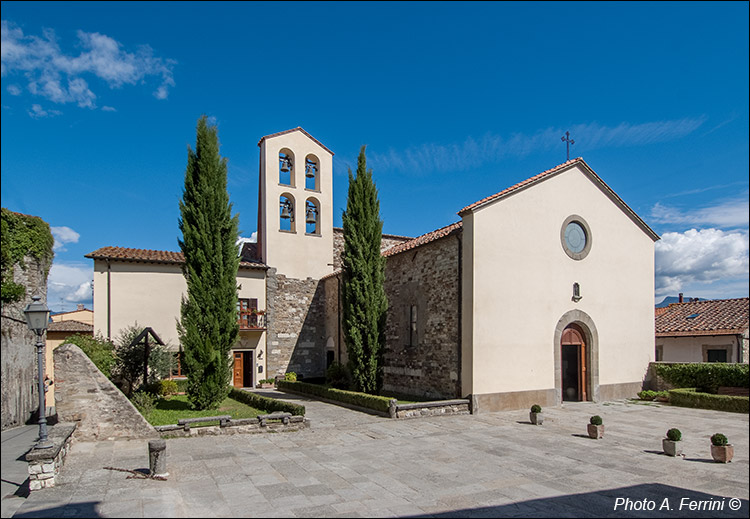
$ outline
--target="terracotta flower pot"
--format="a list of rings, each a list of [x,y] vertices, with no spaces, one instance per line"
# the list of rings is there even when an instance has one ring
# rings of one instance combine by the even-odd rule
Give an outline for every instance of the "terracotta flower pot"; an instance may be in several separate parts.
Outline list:
[[[543,413],[536,413],[530,412],[529,417],[532,424],[537,425],[542,425],[543,423]]]
[[[664,453],[669,456],[673,457],[682,455],[682,450],[681,441],[675,441],[664,438],[662,441],[663,449]]]
[[[604,429],[604,425],[599,425],[587,424],[587,428],[590,438],[595,439],[600,439],[603,437]]]
[[[728,463],[732,460],[734,452],[733,445],[730,444],[722,446],[718,446],[711,444],[711,454],[715,462],[720,463]]]

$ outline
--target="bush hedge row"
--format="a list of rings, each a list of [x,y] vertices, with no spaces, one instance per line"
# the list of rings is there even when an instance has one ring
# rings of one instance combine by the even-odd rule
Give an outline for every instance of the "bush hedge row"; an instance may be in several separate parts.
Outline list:
[[[276,386],[280,389],[286,389],[341,402],[366,408],[386,413],[389,411],[390,402],[392,398],[351,391],[342,390],[319,385],[300,382],[278,381]]]
[[[301,405],[262,396],[249,392],[231,388],[229,397],[246,404],[252,407],[266,411],[270,413],[275,412],[287,412],[297,416],[305,416],[305,407]]]
[[[677,389],[669,390],[670,400],[671,405],[694,408],[710,409],[731,412],[746,413],[750,413],[750,401],[749,397],[721,395],[699,392],[694,388]]]
[[[750,368],[749,364],[714,363],[659,364],[654,364],[656,374],[676,388],[699,388],[712,392],[716,392],[717,388],[723,386],[750,388]]]

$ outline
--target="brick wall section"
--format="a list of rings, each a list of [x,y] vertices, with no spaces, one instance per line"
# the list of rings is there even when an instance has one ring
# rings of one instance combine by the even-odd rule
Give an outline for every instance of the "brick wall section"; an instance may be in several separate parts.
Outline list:
[[[342,228],[334,228],[334,252],[333,256],[334,270],[342,268],[341,259],[344,247],[344,236]],[[411,238],[385,234],[381,238],[381,252],[398,244],[411,240]]]
[[[439,399],[460,397],[459,318],[459,274],[458,269],[459,241],[456,236],[452,235],[412,250],[389,257],[386,264],[386,280],[385,285],[389,306],[386,329],[386,349],[384,359],[384,390]],[[410,305],[417,305],[417,325],[416,344],[409,345]]]
[[[325,300],[323,286],[320,281],[309,278],[302,280],[287,277],[277,273],[275,269],[268,269],[267,274],[267,371],[267,377],[292,372],[306,376],[323,376],[325,372],[325,346],[326,342],[325,309]]]
[[[22,425],[36,414],[38,407],[38,396],[36,338],[35,334],[28,329],[23,311],[33,295],[41,295],[41,302],[46,302],[47,289],[44,274],[46,265],[31,257],[24,257],[25,270],[19,263],[14,266],[13,281],[26,287],[26,295],[20,302],[3,304],[2,309],[0,354],[1,373],[0,377],[1,417],[2,430]]]
[[[63,344],[54,350],[56,397],[56,404],[59,420],[79,423],[75,435],[76,440],[87,441],[118,439],[150,439],[159,438],[158,433],[136,409],[123,393],[104,375],[82,351],[79,347],[72,344]]]

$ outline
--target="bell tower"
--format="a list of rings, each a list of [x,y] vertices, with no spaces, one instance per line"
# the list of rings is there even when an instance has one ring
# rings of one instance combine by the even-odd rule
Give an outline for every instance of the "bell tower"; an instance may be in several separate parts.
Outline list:
[[[319,279],[332,272],[333,253],[332,152],[302,128],[296,128],[262,137],[258,144],[260,148],[258,246],[261,259],[270,267],[276,268],[278,273],[295,279]]]

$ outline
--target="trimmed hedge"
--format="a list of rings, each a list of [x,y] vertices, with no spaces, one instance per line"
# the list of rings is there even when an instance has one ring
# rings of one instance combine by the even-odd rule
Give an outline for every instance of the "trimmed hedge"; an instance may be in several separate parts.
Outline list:
[[[249,392],[231,388],[229,397],[246,404],[252,407],[266,411],[270,413],[275,412],[287,412],[297,416],[305,416],[305,407],[301,405],[262,396]]]
[[[325,387],[320,385],[312,384],[301,382],[277,381],[277,388],[282,389],[286,389],[341,402],[366,408],[386,413],[388,413],[392,398],[351,391]]]
[[[750,388],[750,365],[746,364],[726,363],[692,363],[664,364],[658,363],[654,365],[655,373],[669,383],[677,388],[698,388],[714,392],[721,386]]]
[[[743,413],[750,413],[750,397],[719,395],[699,392],[694,388],[677,389],[669,390],[671,404],[684,407],[709,409],[732,412]]]

